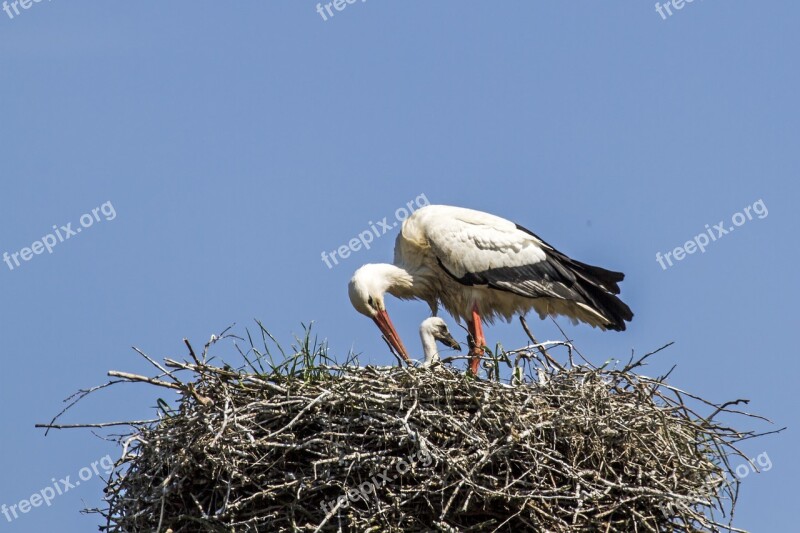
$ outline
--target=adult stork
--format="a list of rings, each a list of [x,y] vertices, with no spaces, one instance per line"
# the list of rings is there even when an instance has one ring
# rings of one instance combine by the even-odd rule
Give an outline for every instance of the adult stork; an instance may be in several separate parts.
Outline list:
[[[623,274],[573,260],[522,226],[497,216],[471,209],[441,205],[431,205],[420,208],[406,219],[396,240],[394,264],[366,264],[356,271],[349,283],[349,297],[356,310],[373,319],[391,346],[410,364],[408,354],[386,311],[384,296],[387,292],[400,299],[419,299],[428,303],[434,317],[440,303],[459,323],[465,319],[472,341],[469,369],[476,376],[486,342],[483,332],[483,322],[491,324],[498,316],[510,321],[515,314],[524,315],[532,309],[543,319],[549,316],[567,316],[576,325],[579,321],[604,330],[624,331],[633,314],[629,307],[616,296],[620,291],[618,284],[624,278]]]

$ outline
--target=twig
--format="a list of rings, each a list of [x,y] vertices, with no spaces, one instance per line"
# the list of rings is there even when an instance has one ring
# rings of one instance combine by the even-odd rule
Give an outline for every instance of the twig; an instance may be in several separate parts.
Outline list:
[[[524,316],[520,315],[519,318],[523,328],[528,337],[550,364],[562,371],[566,369],[561,365],[554,359],[551,357],[544,346],[539,344],[539,343],[535,338],[528,326]]]
[[[138,382],[142,382],[162,387],[183,391],[185,388],[177,384],[162,381],[157,379],[125,372],[115,371],[108,371],[108,376],[121,378],[126,381]]]

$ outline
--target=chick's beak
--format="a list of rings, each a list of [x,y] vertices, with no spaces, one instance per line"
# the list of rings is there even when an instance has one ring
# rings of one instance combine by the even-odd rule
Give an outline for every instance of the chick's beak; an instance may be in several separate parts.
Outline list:
[[[390,345],[407,363],[411,364],[411,361],[405,348],[390,319],[386,310],[380,310],[373,319],[376,324]]]
[[[443,332],[445,333],[440,333],[435,336],[436,340],[437,340],[446,346],[454,349],[460,352],[461,348],[459,343],[452,336],[449,332]]]

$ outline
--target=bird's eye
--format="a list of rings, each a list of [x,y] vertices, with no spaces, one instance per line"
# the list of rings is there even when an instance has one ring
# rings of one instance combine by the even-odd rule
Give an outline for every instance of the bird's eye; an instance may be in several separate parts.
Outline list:
[[[368,298],[368,304],[370,307],[374,307],[374,302],[372,297],[370,295]]]

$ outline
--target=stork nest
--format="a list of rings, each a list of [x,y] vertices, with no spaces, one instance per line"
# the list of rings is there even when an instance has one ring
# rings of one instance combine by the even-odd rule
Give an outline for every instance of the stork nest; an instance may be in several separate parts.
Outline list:
[[[161,400],[158,419],[130,423],[132,430],[118,439],[125,450],[106,486],[107,509],[94,509],[105,517],[103,531],[118,532],[290,532],[412,532],[421,531],[672,532],[741,531],[730,525],[739,485],[729,463],[737,442],[755,434],[737,431],[713,420],[722,412],[750,416],[684,393],[659,379],[633,373],[643,358],[614,369],[574,364],[559,368],[546,363],[531,346],[488,361],[491,379],[476,379],[446,365],[431,369],[358,366],[351,361],[333,365],[321,348],[303,344],[297,354],[264,369],[262,354],[243,353],[248,364],[239,370],[207,360],[208,345],[199,358],[188,344],[191,356],[186,361],[166,360],[163,366],[144,354],[160,371],[156,378],[111,371],[114,382],[135,381],[176,390],[180,395],[175,409]],[[498,379],[496,369],[501,359],[513,366],[511,380]]]

